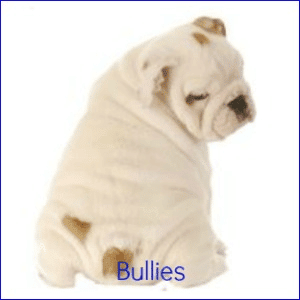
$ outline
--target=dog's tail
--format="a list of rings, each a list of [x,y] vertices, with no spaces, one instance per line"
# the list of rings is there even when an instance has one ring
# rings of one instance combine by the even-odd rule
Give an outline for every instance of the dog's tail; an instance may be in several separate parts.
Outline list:
[[[133,252],[128,249],[125,249],[121,250],[115,247],[114,247],[107,249],[103,256],[103,274],[104,276],[109,275],[118,275],[118,263],[120,262],[124,262],[128,264],[129,267],[132,263],[133,259]]]

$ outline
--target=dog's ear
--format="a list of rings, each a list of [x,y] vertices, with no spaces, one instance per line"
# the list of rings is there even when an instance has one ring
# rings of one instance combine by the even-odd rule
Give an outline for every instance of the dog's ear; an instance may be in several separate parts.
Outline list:
[[[171,68],[178,64],[178,60],[175,56],[163,47],[163,45],[159,48],[156,44],[155,47],[150,47],[143,52],[139,59],[138,64],[140,79],[140,96],[141,100],[145,105],[149,105],[152,103],[154,96],[157,92],[162,92],[169,78]]]
[[[203,29],[210,33],[226,36],[226,31],[225,26],[223,21],[219,19],[215,19],[208,17],[199,17],[201,18],[197,18],[193,23],[195,25],[202,28]]]

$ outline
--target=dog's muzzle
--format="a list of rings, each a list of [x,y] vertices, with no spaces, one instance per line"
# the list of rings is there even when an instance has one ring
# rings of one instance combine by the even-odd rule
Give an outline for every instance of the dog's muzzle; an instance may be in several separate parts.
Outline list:
[[[210,109],[210,114],[212,115],[211,122],[211,130],[215,133],[216,137],[223,138],[232,133],[247,123],[253,120],[255,112],[249,89],[246,83],[242,81],[235,81],[222,92],[218,96],[214,105]]]
[[[207,140],[218,140],[227,136],[243,126],[249,122],[253,121],[255,116],[255,108],[252,99],[250,88],[244,80],[235,80],[225,88],[209,102],[208,103],[204,111],[202,118],[202,127],[203,137]]]

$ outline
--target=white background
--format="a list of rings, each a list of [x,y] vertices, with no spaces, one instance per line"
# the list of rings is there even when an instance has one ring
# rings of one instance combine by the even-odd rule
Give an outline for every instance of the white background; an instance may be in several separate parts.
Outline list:
[[[1,2],[2,48],[2,92],[1,96],[2,114],[2,193],[1,198],[2,298],[152,298],[298,298],[299,270],[299,197],[298,190],[299,100],[298,83],[299,25],[298,2],[172,2]],[[86,106],[91,85],[114,61],[134,46],[151,37],[203,15],[221,18],[225,22],[229,40],[243,55],[245,62],[245,76],[251,87],[257,110],[257,118],[253,124],[248,125],[221,143],[217,142],[210,145],[213,174],[213,218],[215,230],[228,247],[229,271],[206,285],[189,289],[175,289],[164,283],[155,287],[113,287],[97,285],[80,275],[74,289],[60,289],[47,286],[36,274],[34,256],[34,236],[36,221],[47,199],[48,188],[63,150]]]

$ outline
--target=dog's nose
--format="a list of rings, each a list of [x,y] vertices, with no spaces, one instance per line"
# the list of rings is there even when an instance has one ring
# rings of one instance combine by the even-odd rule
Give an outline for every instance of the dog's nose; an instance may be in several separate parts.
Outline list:
[[[236,115],[238,120],[241,121],[245,120],[249,115],[249,111],[247,102],[246,101],[246,96],[242,95],[240,95],[226,105],[234,111]]]

